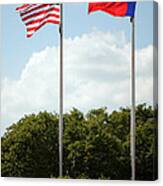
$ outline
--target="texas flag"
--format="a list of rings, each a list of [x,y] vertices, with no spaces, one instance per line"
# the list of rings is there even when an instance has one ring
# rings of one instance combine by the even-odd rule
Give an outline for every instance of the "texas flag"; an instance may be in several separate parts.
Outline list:
[[[90,13],[96,11],[103,11],[114,16],[127,16],[134,17],[135,12],[135,8],[136,2],[96,2],[94,3],[89,3],[88,8],[88,13]]]

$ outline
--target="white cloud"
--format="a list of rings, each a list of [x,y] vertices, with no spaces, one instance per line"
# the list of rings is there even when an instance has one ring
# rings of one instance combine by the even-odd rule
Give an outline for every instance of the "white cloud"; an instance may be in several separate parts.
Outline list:
[[[130,104],[130,49],[130,44],[127,42],[123,33],[118,33],[102,32],[97,30],[79,37],[64,39],[64,110],[67,111],[74,107],[86,111],[92,108],[98,107],[107,106],[109,110],[117,109],[121,106],[125,106]],[[20,79],[15,81],[5,78],[2,83],[2,121],[3,125],[2,130],[7,126],[13,122],[15,122],[25,114],[46,110],[51,111],[58,111],[59,63],[59,51],[58,47],[46,47],[44,50],[33,54],[22,71]],[[145,102],[152,103],[152,62],[153,50],[152,46],[148,46],[147,48],[139,50],[136,55],[137,85],[137,102]]]

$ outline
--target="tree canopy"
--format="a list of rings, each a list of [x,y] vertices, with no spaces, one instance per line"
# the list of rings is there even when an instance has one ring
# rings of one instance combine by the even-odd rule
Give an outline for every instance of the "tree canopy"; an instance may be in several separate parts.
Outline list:
[[[68,113],[64,114],[64,128],[63,145],[64,163],[63,168],[65,177],[72,178],[110,179],[130,179],[131,175],[130,158],[130,108],[122,108],[109,114],[106,108],[93,109],[85,114],[74,108]],[[1,174],[5,177],[58,177],[59,170],[58,161],[58,113],[49,113],[45,111],[37,114],[26,115],[16,123],[11,125],[1,139]],[[154,180],[157,176],[157,124],[155,112],[152,107],[144,104],[137,106],[136,113],[136,179],[139,180]]]

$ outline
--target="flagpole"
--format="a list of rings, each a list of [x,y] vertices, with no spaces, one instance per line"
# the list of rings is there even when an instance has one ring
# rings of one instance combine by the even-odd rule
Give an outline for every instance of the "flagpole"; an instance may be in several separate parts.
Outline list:
[[[59,85],[59,176],[62,177],[63,175],[63,4],[60,4],[60,24],[59,28],[60,38],[60,77],[59,82],[60,80]]]
[[[135,20],[132,16],[130,20],[132,29],[131,42],[131,113],[130,130],[130,144],[131,162],[131,180],[135,180],[135,147],[136,129],[135,109]]]

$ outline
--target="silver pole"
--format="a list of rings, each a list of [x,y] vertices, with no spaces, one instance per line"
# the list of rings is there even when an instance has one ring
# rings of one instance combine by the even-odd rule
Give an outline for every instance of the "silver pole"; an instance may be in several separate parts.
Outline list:
[[[131,180],[135,180],[135,143],[136,133],[136,129],[135,112],[135,80],[135,21],[134,17],[131,17],[132,31],[131,52],[131,113],[130,130],[130,145],[131,161]]]
[[[63,4],[60,4],[60,19],[61,19],[59,31],[60,33],[60,81],[59,86],[60,84],[59,93],[59,176],[62,177],[63,175]]]

